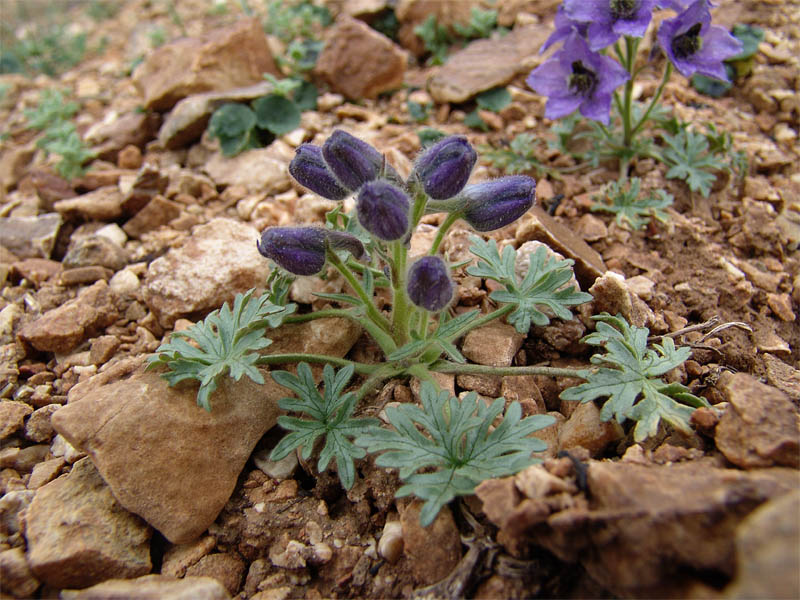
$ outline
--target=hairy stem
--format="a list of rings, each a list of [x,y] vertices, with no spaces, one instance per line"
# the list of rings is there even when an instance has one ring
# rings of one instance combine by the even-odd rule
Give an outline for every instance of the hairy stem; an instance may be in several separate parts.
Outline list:
[[[256,360],[256,364],[263,365],[307,362],[312,363],[330,364],[339,367],[353,366],[356,373],[369,375],[375,372],[384,365],[378,364],[367,364],[327,355],[310,354],[302,353],[287,353],[283,354],[262,355]]]
[[[373,303],[373,299],[367,295],[362,285],[356,278],[350,269],[345,265],[334,251],[328,249],[327,256],[328,262],[334,266],[345,278],[355,292],[364,304],[367,315],[373,322],[386,332],[389,333],[391,329],[388,321],[377,309]]]
[[[450,227],[457,221],[460,216],[460,214],[456,212],[450,212],[439,228],[428,255],[434,255],[436,254]]]
[[[662,80],[644,114],[639,122],[633,127],[632,136],[634,136],[641,130],[648,120],[652,111],[657,104],[661,97],[666,84],[670,78],[673,70],[672,63],[668,61]]]
[[[583,374],[585,370],[539,366],[520,366],[498,367],[482,365],[468,364],[460,364],[445,360],[439,360],[428,367],[430,371],[441,373],[464,374],[475,374],[505,376],[534,375],[541,375],[555,377],[569,377],[573,378],[584,379]]]
[[[393,255],[392,286],[393,290],[392,321],[391,328],[396,342],[400,347],[407,342],[409,334],[408,328],[409,322],[409,302],[406,289],[407,250],[402,240],[393,243]]]

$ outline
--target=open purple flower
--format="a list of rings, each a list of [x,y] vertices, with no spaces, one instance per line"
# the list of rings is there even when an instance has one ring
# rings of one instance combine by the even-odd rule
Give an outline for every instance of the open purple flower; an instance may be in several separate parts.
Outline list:
[[[258,251],[264,256],[271,259],[281,267],[293,274],[305,276],[319,273],[325,265],[327,248],[347,250],[357,258],[364,256],[364,247],[354,235],[328,230],[321,227],[270,227],[263,232],[257,243]]]
[[[543,53],[551,46],[569,37],[573,32],[577,32],[580,36],[585,38],[587,33],[588,24],[572,20],[566,13],[562,3],[558,8],[554,20],[554,25],[555,29],[541,47],[539,51],[539,55]]]
[[[622,35],[637,37],[643,36],[650,22],[656,0],[564,0],[564,10],[568,19],[588,24],[586,36],[591,50],[599,50],[612,44]]]
[[[460,192],[466,184],[477,159],[477,153],[463,136],[449,136],[439,141],[424,152],[418,160],[415,169],[416,175],[422,183],[425,191],[432,198],[438,200],[451,198]]]
[[[323,197],[333,200],[341,200],[353,193],[340,183],[324,161],[320,147],[310,144],[301,144],[296,150],[296,154],[289,166],[289,172],[300,184]]]
[[[385,181],[378,180],[362,185],[357,198],[356,209],[360,224],[368,231],[380,239],[387,241],[397,240],[405,236],[409,227],[409,216],[410,204],[407,196],[401,189]]]
[[[519,218],[532,207],[535,201],[535,191],[536,183],[533,178],[523,175],[512,175],[493,180],[467,186],[459,197],[463,202],[460,210],[464,220],[476,230],[483,232],[492,231],[508,225]]]
[[[723,61],[741,52],[743,44],[722,27],[710,24],[711,18],[708,0],[697,0],[674,18],[665,20],[660,26],[657,36],[659,44],[676,69],[687,78],[696,73],[719,80],[728,81]]]
[[[419,259],[411,265],[408,272],[407,285],[408,296],[414,304],[432,312],[440,311],[447,306],[453,297],[453,284],[450,278],[449,270],[443,259],[438,256],[426,256]]]
[[[578,109],[585,117],[608,124],[613,91],[630,77],[628,73],[616,60],[591,51],[587,43],[574,31],[566,40],[563,47],[550,58],[530,73],[525,82],[538,93],[549,97],[545,109],[545,118],[554,119],[566,116]]]

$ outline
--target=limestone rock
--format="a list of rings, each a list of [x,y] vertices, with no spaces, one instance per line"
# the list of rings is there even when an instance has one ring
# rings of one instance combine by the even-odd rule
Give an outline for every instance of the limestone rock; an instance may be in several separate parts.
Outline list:
[[[242,20],[229,27],[215,31],[204,38],[182,38],[162,46],[148,55],[147,59],[133,72],[133,82],[143,95],[146,109],[161,111],[169,110],[181,99],[192,94],[213,91],[221,91],[262,82],[264,73],[281,76],[269,50],[265,33],[256,18]]]
[[[33,412],[32,407],[26,403],[12,400],[2,399],[0,402],[0,440],[7,438],[22,428],[25,418]]]
[[[110,111],[102,121],[89,128],[83,137],[86,142],[93,145],[95,151],[100,159],[116,163],[120,150],[130,145],[143,149],[148,142],[154,138],[162,119],[158,113],[135,111],[120,115],[115,111]]]
[[[122,196],[117,186],[104,186],[83,195],[58,201],[54,205],[54,209],[68,219],[84,220],[113,221],[122,215]]]
[[[187,544],[179,544],[170,546],[164,554],[161,571],[162,574],[177,577],[184,577],[186,570],[212,551],[215,547],[216,541],[212,536],[206,536]]]
[[[427,527],[422,527],[420,521],[421,501],[413,500],[400,510],[400,514],[404,551],[404,555],[418,584],[423,585],[430,585],[446,577],[455,567],[461,559],[461,539],[450,509],[446,506],[442,508],[433,522]]]
[[[153,574],[131,579],[110,579],[83,590],[63,590],[60,595],[61,600],[223,600],[229,600],[230,596],[225,589],[223,585],[213,578],[205,577],[188,577],[180,579],[164,575]]]
[[[496,39],[476,40],[463,49],[450,56],[445,64],[432,75],[427,84],[428,91],[437,103],[462,103],[481,92],[499,86],[507,85],[517,74],[531,70],[523,59],[536,53],[552,31],[552,27],[542,24],[536,24],[517,28],[507,35]]]
[[[362,22],[343,15],[337,22],[335,28],[331,31],[315,68],[316,74],[326,81],[335,92],[339,92],[353,100],[364,98],[375,98],[380,93],[401,87],[404,77],[408,54],[389,39]]]
[[[192,95],[181,100],[176,104],[165,119],[158,133],[159,143],[167,149],[173,149],[182,147],[200,138],[205,130],[212,114],[218,107],[227,102],[248,102],[269,93],[272,89],[272,84],[266,81],[262,81],[251,86],[243,87],[220,92],[209,92]]]
[[[170,222],[181,214],[181,205],[175,202],[166,199],[159,195],[157,195],[151,200],[129,220],[123,225],[123,230],[132,238],[139,238],[144,234]]]
[[[778,389],[761,383],[750,375],[743,373],[732,374],[725,372],[717,385],[724,393],[730,405],[722,416],[715,430],[715,441],[718,448],[730,462],[744,468],[763,467],[777,465],[800,467],[800,426],[792,401]]]
[[[0,217],[0,238],[4,247],[19,258],[49,258],[52,252],[58,232],[62,223],[61,215],[57,213],[46,213],[36,216]]]
[[[495,321],[485,326],[472,330],[466,335],[463,344],[462,351],[465,357],[478,364],[494,366],[510,366],[514,357],[521,347],[525,335],[517,333],[513,326]]]
[[[587,449],[591,456],[595,457],[599,455],[612,443],[624,437],[624,431],[618,422],[614,419],[604,422],[600,419],[600,411],[593,402],[580,403],[570,415],[568,419],[560,428],[558,438],[559,450],[567,450],[580,446]]]
[[[114,294],[103,279],[80,292],[78,297],[57,308],[51,309],[35,320],[24,325],[19,332],[19,337],[38,350],[48,352],[65,353],[73,349],[84,340],[94,335],[104,328],[112,324],[119,317],[114,302]]]
[[[52,416],[53,427],[74,446],[86,451],[123,506],[142,517],[174,543],[189,542],[204,532],[214,520],[231,495],[240,472],[259,438],[275,424],[279,413],[277,402],[286,392],[267,376],[265,384],[259,385],[244,376],[238,383],[226,377],[212,397],[210,413],[197,406],[195,384],[171,389],[157,373],[141,371],[134,361],[103,373],[70,391],[70,402]]]
[[[232,157],[225,157],[220,152],[213,155],[203,164],[203,169],[214,181],[217,185],[226,186],[243,186],[251,193],[257,193],[276,194],[288,190],[291,184],[288,168],[289,160],[277,155],[276,148],[277,142],[273,142],[269,147],[249,150]]]
[[[16,547],[0,552],[0,593],[7,594],[17,598],[29,598],[33,597],[40,584],[34,577],[27,563],[23,548]]]
[[[71,245],[62,261],[63,268],[71,268],[91,266],[100,266],[108,268],[115,272],[124,268],[128,262],[128,254],[120,245],[103,235],[90,235],[79,239]]]
[[[125,187],[120,181],[120,188],[124,195],[122,203],[122,211],[129,216],[135,215],[159,194],[163,194],[169,183],[169,177],[156,165],[146,162],[137,172],[134,178]]]
[[[629,323],[638,327],[648,327],[654,322],[655,316],[652,310],[647,305],[628,285],[624,277],[614,272],[609,271],[595,281],[589,291],[594,298],[594,313],[606,312],[612,315],[621,314]]]
[[[68,475],[61,477],[38,489],[26,513],[27,557],[31,570],[38,579],[54,588],[84,587],[96,584],[110,577],[136,577],[148,573],[151,569],[149,541],[152,531],[143,521],[120,506],[90,460],[83,459],[75,464]]]
[[[186,575],[190,577],[210,577],[215,579],[221,583],[233,597],[237,594],[242,583],[243,576],[245,572],[245,564],[243,560],[233,553],[217,553],[204,556],[198,562],[187,569]]]
[[[170,328],[178,318],[219,308],[225,301],[231,302],[237,292],[244,292],[253,287],[263,287],[269,272],[268,262],[257,252],[256,243],[258,232],[252,227],[230,219],[218,218],[205,225],[196,228],[188,242],[182,248],[173,248],[166,255],[155,260],[149,265],[144,286],[145,301],[164,327]]]

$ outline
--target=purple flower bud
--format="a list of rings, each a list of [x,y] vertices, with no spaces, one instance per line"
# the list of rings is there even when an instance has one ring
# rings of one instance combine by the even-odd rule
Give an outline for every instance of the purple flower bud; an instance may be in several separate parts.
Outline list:
[[[393,241],[404,237],[408,231],[410,203],[405,193],[395,186],[385,181],[377,180],[363,185],[358,193],[356,208],[359,222],[365,229],[380,239],[387,241]]]
[[[518,175],[504,177],[494,180],[466,186],[460,197],[464,202],[461,209],[463,217],[475,230],[483,232],[498,229],[515,221],[531,208],[535,202],[535,180],[528,176]]]
[[[454,290],[453,284],[450,278],[449,270],[443,259],[438,256],[425,256],[413,263],[408,271],[407,290],[409,297],[414,304],[432,312],[438,311],[446,307],[452,299]]]
[[[296,148],[296,154],[289,166],[289,172],[300,184],[323,197],[333,200],[341,200],[350,195],[351,191],[342,186],[325,163],[320,147],[310,144],[303,144]]]
[[[367,143],[342,130],[335,130],[322,146],[322,154],[328,166],[342,184],[352,190],[356,190],[368,181],[375,180],[380,174],[385,161],[383,156],[373,147]]]
[[[261,237],[257,242],[257,247],[260,253],[291,273],[298,275],[313,275],[321,271],[326,264],[326,248],[349,250],[357,259],[364,255],[363,245],[356,237],[346,233],[331,231],[321,227],[271,227],[262,232]]]
[[[450,198],[458,194],[465,186],[478,157],[475,151],[463,136],[451,136],[443,139],[426,150],[419,159],[415,168],[416,173],[423,185],[426,193],[435,200],[442,200]]]

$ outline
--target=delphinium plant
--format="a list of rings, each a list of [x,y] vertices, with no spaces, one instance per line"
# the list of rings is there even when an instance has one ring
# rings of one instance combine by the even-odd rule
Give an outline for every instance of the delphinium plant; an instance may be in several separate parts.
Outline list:
[[[692,191],[699,191],[707,197],[712,186],[700,183],[715,178],[708,170],[735,169],[737,157],[732,155],[728,164],[719,160],[716,153],[707,153],[706,137],[688,127],[680,126],[669,132],[667,113],[660,104],[665,87],[675,70],[688,79],[696,74],[728,82],[724,61],[741,53],[742,43],[722,27],[711,23],[711,2],[707,0],[564,0],[557,11],[554,31],[542,47],[542,52],[558,42],[563,44],[550,58],[531,72],[526,81],[534,91],[548,97],[544,117],[551,119],[565,119],[565,125],[557,132],[562,140],[571,138],[578,121],[573,115],[576,111],[588,120],[590,130],[574,136],[589,138],[593,148],[582,156],[595,166],[601,160],[615,159],[619,160],[620,179],[626,180],[631,160],[650,156],[671,166],[668,176],[684,179]],[[655,8],[670,9],[678,14],[662,21],[656,33],[657,47],[666,58],[660,83],[646,106],[634,102],[634,84],[637,77],[653,63],[654,51],[643,57],[637,56],[640,44],[650,26]],[[661,146],[654,144],[654,132],[647,125],[663,129]],[[707,155],[708,160],[701,164],[692,157]]]
[[[279,406],[293,414],[279,417],[278,423],[289,432],[271,453],[276,460],[299,448],[306,459],[319,448],[318,469],[324,470],[334,459],[342,486],[350,489],[356,478],[355,460],[377,452],[376,465],[397,469],[404,483],[397,495],[415,495],[425,501],[420,520],[429,525],[442,506],[458,495],[470,494],[481,480],[514,473],[538,460],[531,454],[547,449],[545,443],[530,434],[555,422],[549,415],[522,416],[520,404],[499,399],[485,401],[472,392],[459,399],[438,388],[435,373],[566,376],[586,380],[568,396],[586,402],[605,397],[604,418],[639,420],[634,436],[638,441],[653,433],[661,420],[686,431],[692,408],[708,404],[679,384],[665,384],[659,377],[688,358],[689,348],[676,348],[671,339],[649,348],[646,329],[632,326],[619,317],[600,315],[597,331],[586,338],[586,343],[603,346],[606,352],[591,359],[597,367],[577,370],[541,366],[499,367],[468,364],[457,344],[465,333],[502,318],[525,335],[533,325],[546,326],[552,318],[572,319],[570,308],[592,299],[573,285],[572,261],[555,259],[543,246],[528,256],[525,270],[510,244],[500,250],[495,241],[473,236],[470,250],[477,260],[465,272],[496,283],[489,297],[497,307],[485,315],[478,310],[455,311],[452,271],[465,266],[449,264],[440,251],[446,233],[460,219],[479,232],[491,232],[516,221],[535,204],[535,180],[519,174],[472,184],[467,183],[478,155],[463,136],[447,136],[421,152],[408,179],[404,180],[374,147],[338,129],[321,145],[299,145],[288,171],[302,186],[336,202],[355,195],[355,208],[347,214],[341,204],[327,215],[326,226],[269,227],[259,236],[258,251],[274,263],[265,293],[259,297],[248,291],[188,329],[174,334],[149,360],[151,367],[167,366],[165,377],[171,385],[190,378],[199,381],[198,403],[209,410],[219,378],[248,376],[256,382],[264,382],[260,366],[297,363],[297,372],[271,371],[272,379],[296,394],[281,400]],[[270,343],[269,330],[282,325],[333,317],[355,321],[383,351],[384,361],[374,365],[326,355],[261,353]],[[301,314],[288,299],[292,278],[324,274],[330,269],[340,272],[350,289],[344,293],[318,293],[331,307]],[[389,428],[368,415],[378,410],[369,404],[379,386],[389,378],[421,379],[420,406],[410,403],[385,407]],[[410,238],[426,213],[445,213],[428,253],[409,258]],[[382,310],[375,292],[389,291],[390,309]],[[320,390],[309,365],[324,364]]]

